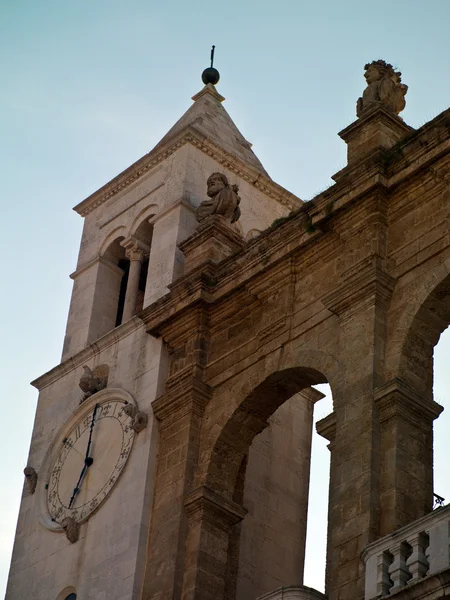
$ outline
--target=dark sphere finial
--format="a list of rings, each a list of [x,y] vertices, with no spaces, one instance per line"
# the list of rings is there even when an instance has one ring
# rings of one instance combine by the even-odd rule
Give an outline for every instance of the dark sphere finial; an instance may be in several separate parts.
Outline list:
[[[213,67],[208,67],[203,71],[202,76],[202,80],[205,85],[209,84],[210,83],[214,85],[215,85],[219,82],[220,78],[220,74],[219,74],[218,70]]]

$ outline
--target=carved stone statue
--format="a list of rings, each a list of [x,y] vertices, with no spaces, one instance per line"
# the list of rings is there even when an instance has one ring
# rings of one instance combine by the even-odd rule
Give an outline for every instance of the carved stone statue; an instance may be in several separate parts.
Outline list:
[[[148,423],[148,415],[141,411],[139,411],[137,407],[129,403],[124,407],[123,412],[131,418],[131,428],[137,433],[145,429]]]
[[[72,543],[74,543],[78,540],[79,534],[79,526],[77,522],[71,517],[65,517],[61,523],[61,527],[62,526],[66,534],[67,539]]]
[[[30,466],[26,466],[24,469],[24,473],[28,487],[28,490],[30,494],[34,494],[36,488],[38,476],[34,468]]]
[[[87,398],[106,387],[109,373],[109,367],[106,365],[100,365],[93,370],[92,371],[87,365],[83,366],[84,372],[80,379],[79,386],[84,393],[82,398],[80,404]]]
[[[404,108],[406,104],[405,97],[408,87],[401,83],[401,73],[394,70],[391,64],[387,63],[383,60],[378,60],[365,65],[365,76],[368,86],[364,91],[362,97],[358,99],[356,112],[358,117],[367,109],[377,106],[382,106],[398,115]]]
[[[211,200],[206,200],[201,203],[197,210],[197,221],[202,222],[211,215],[221,215],[232,223],[236,222],[239,218],[241,213],[239,206],[240,200],[238,193],[238,186],[234,185],[230,186],[228,182],[227,178],[224,174],[216,172],[211,175],[207,181],[207,194]]]

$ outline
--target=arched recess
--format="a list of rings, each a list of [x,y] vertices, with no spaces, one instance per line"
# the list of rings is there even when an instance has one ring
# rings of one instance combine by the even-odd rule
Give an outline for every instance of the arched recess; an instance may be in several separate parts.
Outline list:
[[[205,415],[205,421],[208,425],[209,435],[205,434],[200,455],[202,475],[201,479],[203,494],[218,498],[217,502],[226,504],[230,515],[229,528],[222,525],[217,528],[217,521],[209,517],[206,510],[201,520],[192,517],[193,512],[187,500],[188,510],[191,515],[187,552],[198,555],[196,559],[187,557],[186,565],[195,564],[202,569],[198,561],[214,559],[214,577],[223,580],[225,600],[236,598],[240,570],[245,563],[250,564],[254,557],[238,555],[242,548],[239,538],[240,530],[244,525],[236,515],[241,514],[249,452],[253,442],[268,427],[271,416],[289,400],[296,397],[298,402],[308,402],[306,391],[312,385],[320,383],[337,382],[338,375],[337,360],[322,352],[295,352],[284,355],[282,350],[277,359],[267,361],[265,365],[260,364],[252,374],[244,373],[241,378],[242,384],[239,388],[233,385],[234,394],[224,391],[222,398],[219,390],[206,409],[211,415]],[[303,481],[288,470],[291,465],[280,463],[280,469],[285,469],[285,478],[291,486],[290,501],[304,496],[302,526],[298,528],[298,540],[291,540],[285,529],[277,538],[275,530],[272,540],[266,540],[264,548],[253,547],[260,555],[257,559],[257,565],[277,561],[278,585],[262,571],[254,574],[254,583],[260,578],[259,589],[247,589],[247,593],[260,595],[282,585],[302,584],[304,551],[306,532],[306,519],[309,472],[304,474]],[[281,487],[279,495],[275,489],[268,495],[269,501],[280,502],[279,508],[273,507],[274,516],[279,516],[286,512],[285,526],[289,527],[288,512],[292,505],[286,503],[286,490]],[[202,543],[210,536],[215,536],[217,544],[213,556],[207,556],[213,551]],[[184,594],[189,590],[188,583],[195,580],[187,568],[185,575]],[[291,547],[282,547],[283,534],[285,540],[301,547],[300,555]],[[314,364],[314,354],[320,367],[296,365],[303,364]],[[268,479],[268,486],[276,485],[276,480]],[[312,428],[312,410],[308,426]],[[245,597],[242,586],[238,592]],[[193,543],[194,539],[199,541],[196,548]],[[197,585],[203,585],[197,577]],[[259,526],[271,525],[258,523]]]

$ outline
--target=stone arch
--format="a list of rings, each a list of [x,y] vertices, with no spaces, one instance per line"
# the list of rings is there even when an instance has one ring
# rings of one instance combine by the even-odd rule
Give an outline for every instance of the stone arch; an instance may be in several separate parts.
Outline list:
[[[279,351],[265,359],[263,369],[259,363],[249,372],[245,371],[233,386],[234,392],[232,398],[228,396],[220,413],[220,421],[212,425],[201,455],[200,478],[199,482],[211,487],[229,499],[233,498],[241,464],[252,441],[267,425],[267,419],[287,400],[300,391],[313,385],[321,383],[329,383],[334,393],[339,386],[338,375],[339,371],[337,359],[326,352],[314,350],[294,350],[286,353],[282,347]],[[217,405],[213,399],[207,409],[217,410]],[[215,394],[220,397],[220,389]],[[230,389],[227,383],[224,389]],[[205,421],[209,421],[207,413]]]
[[[135,235],[137,230],[142,224],[142,223],[147,221],[156,215],[160,212],[160,207],[156,204],[152,204],[147,206],[141,210],[135,218],[130,228],[130,234]]]
[[[450,323],[450,257],[427,273],[421,274],[419,285],[414,282],[409,286],[396,289],[391,302],[390,321],[394,326],[388,334],[386,349],[386,362],[385,377],[387,381],[397,378],[405,380],[420,393],[431,394],[433,379],[433,350],[443,332]]]
[[[250,596],[259,596],[270,588],[268,581],[257,581],[265,566],[271,563],[277,542],[275,538],[267,538],[264,548],[259,549],[254,558],[255,576],[245,582],[239,571],[248,564],[248,553],[244,551],[244,560],[239,559],[242,542],[249,549],[249,540],[253,534],[260,536],[262,526],[271,531],[282,531],[278,528],[290,519],[289,542],[293,544],[285,563],[280,585],[288,584],[292,577],[300,584],[302,579],[306,534],[308,476],[312,421],[312,406],[309,407],[308,466],[300,471],[295,479],[288,474],[294,463],[276,461],[284,471],[281,478],[267,472],[267,481],[270,486],[275,485],[271,498],[295,507],[295,511],[262,522],[259,511],[249,507],[247,519],[242,524],[245,481],[254,481],[255,471],[248,473],[250,450],[255,438],[269,426],[268,419],[288,401],[311,403],[306,396],[298,393],[315,384],[330,383],[333,388],[338,386],[338,361],[327,352],[298,348],[290,350],[277,349],[262,360],[217,388],[206,408],[203,423],[203,432],[198,470],[199,476],[197,489],[210,505],[226,506],[228,525],[217,533],[215,522],[207,515],[208,507],[201,523],[192,518],[187,548],[188,553],[198,535],[198,527],[220,537],[223,554],[222,575],[225,599],[236,598],[236,590],[243,598],[250,585]],[[191,496],[187,501],[188,511],[192,513],[196,502]],[[247,537],[241,539],[241,531],[246,531]]]
[[[113,230],[105,237],[100,246],[99,251],[99,256],[104,257],[107,253],[109,248],[118,240],[119,241],[128,237],[128,229],[124,226],[119,226]]]

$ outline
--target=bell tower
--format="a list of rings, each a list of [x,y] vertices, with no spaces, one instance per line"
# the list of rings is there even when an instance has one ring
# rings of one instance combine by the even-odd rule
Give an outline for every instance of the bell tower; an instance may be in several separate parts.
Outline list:
[[[203,72],[204,87],[193,98],[193,104],[153,149],[73,209],[85,220],[77,265],[71,277],[74,281],[61,363],[34,381],[39,394],[6,596],[7,600],[91,599],[126,600],[141,598],[148,551],[148,539],[160,426],[151,405],[164,391],[171,348],[149,333],[139,314],[167,294],[173,282],[184,276],[185,262],[182,243],[197,230],[197,208],[206,197],[206,182],[211,174],[220,173],[239,194],[240,217],[232,226],[233,234],[243,247],[268,226],[302,206],[302,201],[273,181],[223,106],[224,99],[216,89],[220,74],[212,66]],[[310,440],[313,404],[321,395],[310,389],[303,393],[306,402],[297,415],[294,401],[279,414],[286,424],[295,418],[306,433],[305,444],[294,457],[305,476],[297,508],[298,527],[294,535],[305,536],[309,462],[308,434]],[[275,436],[261,441],[249,460],[255,473],[247,493],[258,495],[268,470],[267,453],[270,446],[276,464],[276,444],[287,444],[274,421]],[[248,563],[241,564],[240,588],[258,595],[261,591]],[[304,558],[300,547],[288,568],[296,570]],[[250,517],[264,527],[268,517],[261,510]],[[256,560],[263,566],[271,563],[260,547]],[[247,537],[249,550],[254,541]]]

